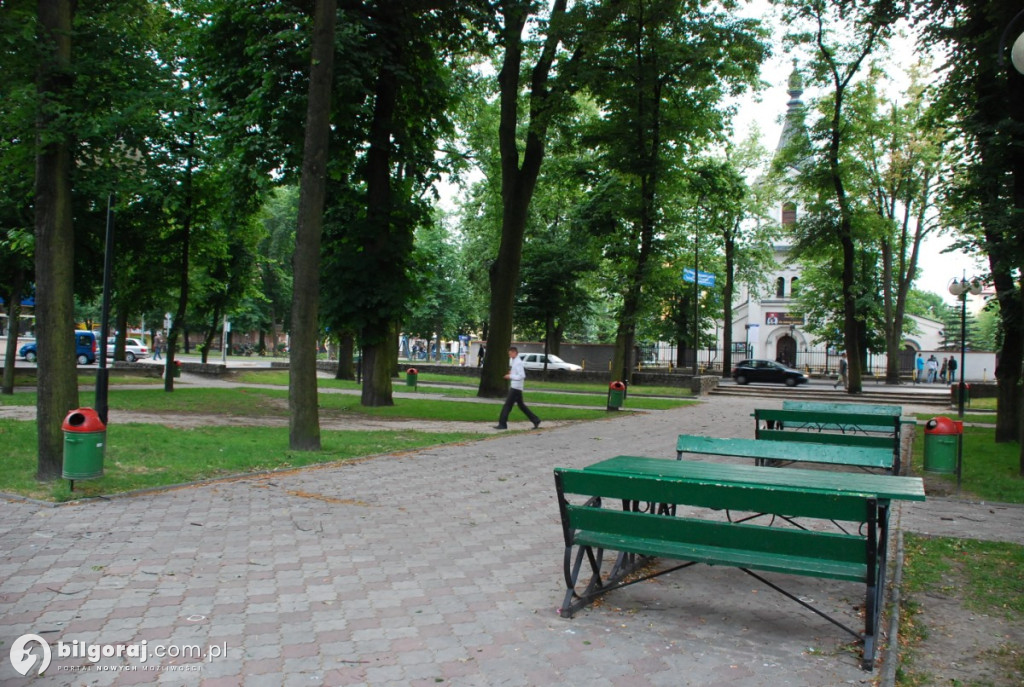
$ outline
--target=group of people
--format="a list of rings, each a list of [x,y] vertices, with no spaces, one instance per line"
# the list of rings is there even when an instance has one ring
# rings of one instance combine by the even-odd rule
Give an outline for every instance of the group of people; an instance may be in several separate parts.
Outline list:
[[[914,379],[915,383],[926,383],[945,382],[954,383],[956,379],[956,372],[959,367],[955,357],[943,358],[940,362],[932,353],[926,361],[919,352],[916,358],[916,373]]]

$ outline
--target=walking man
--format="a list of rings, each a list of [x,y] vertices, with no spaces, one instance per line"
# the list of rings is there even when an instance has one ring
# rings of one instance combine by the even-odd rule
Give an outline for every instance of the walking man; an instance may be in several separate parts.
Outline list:
[[[510,366],[510,372],[504,376],[511,382],[509,392],[501,412],[499,420],[494,429],[507,430],[507,420],[513,405],[518,405],[519,408],[533,424],[534,429],[538,428],[541,422],[540,418],[533,413],[525,404],[523,398],[524,381],[526,376],[525,368],[523,362],[518,356],[518,349],[512,346],[509,350]]]
[[[846,353],[842,352],[839,364],[839,377],[834,385],[834,389],[841,383],[844,387],[844,389],[848,388],[848,362]]]
[[[951,384],[956,382],[956,373],[958,366],[958,364],[954,356],[950,356],[948,366],[949,381]]]

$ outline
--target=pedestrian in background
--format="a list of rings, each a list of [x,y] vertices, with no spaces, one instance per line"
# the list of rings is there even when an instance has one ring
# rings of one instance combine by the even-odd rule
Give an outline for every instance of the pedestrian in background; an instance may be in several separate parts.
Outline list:
[[[848,365],[847,354],[843,351],[839,363],[839,376],[834,386],[835,389],[840,383],[844,386],[844,389],[848,388]]]
[[[950,356],[948,365],[949,377],[949,381],[951,384],[956,382],[956,372],[958,368],[958,364],[954,356]]]
[[[518,351],[516,347],[510,347],[509,351],[510,365],[510,372],[505,375],[505,379],[510,380],[510,389],[500,415],[499,421],[495,428],[502,430],[507,429],[507,420],[513,405],[518,405],[519,408],[533,424],[534,429],[538,428],[541,422],[540,418],[533,413],[525,404],[523,398],[524,383],[526,375],[524,363],[518,356]]]

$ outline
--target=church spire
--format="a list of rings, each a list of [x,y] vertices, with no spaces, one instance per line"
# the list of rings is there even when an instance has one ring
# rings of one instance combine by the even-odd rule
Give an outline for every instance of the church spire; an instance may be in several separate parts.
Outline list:
[[[782,132],[775,153],[781,152],[795,137],[806,134],[804,127],[804,104],[802,100],[804,82],[798,67],[798,60],[793,58],[793,69],[788,79],[788,91],[789,99]]]

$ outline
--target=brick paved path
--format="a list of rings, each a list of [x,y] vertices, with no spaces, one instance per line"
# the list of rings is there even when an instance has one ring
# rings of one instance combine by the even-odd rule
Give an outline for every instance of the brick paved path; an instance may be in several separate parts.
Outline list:
[[[721,398],[694,407],[496,437],[482,441],[316,469],[53,508],[22,502],[0,502],[0,685],[188,684],[217,685],[553,685],[839,685],[863,683],[871,677],[859,669],[859,649],[846,634],[734,569],[701,566],[619,591],[567,622],[554,612],[563,597],[561,534],[551,474],[553,466],[579,466],[617,454],[674,457],[674,435],[683,432],[749,437],[756,400]],[[19,678],[7,657],[12,642],[25,633],[37,633],[52,645],[145,645],[150,659],[57,657],[43,679]],[[859,628],[860,586],[801,577],[789,586]],[[193,646],[211,647],[209,661],[152,654],[184,652]],[[955,528],[955,521],[937,518],[939,525]]]

